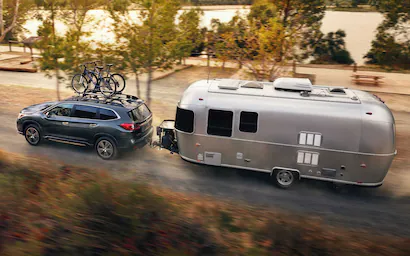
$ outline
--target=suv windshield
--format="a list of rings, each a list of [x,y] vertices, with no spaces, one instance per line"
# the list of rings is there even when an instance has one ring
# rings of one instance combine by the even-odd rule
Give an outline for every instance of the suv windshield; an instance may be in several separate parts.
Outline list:
[[[146,120],[151,114],[151,112],[145,104],[141,104],[141,105],[129,112],[128,113],[128,114],[133,121],[136,122],[142,122]]]

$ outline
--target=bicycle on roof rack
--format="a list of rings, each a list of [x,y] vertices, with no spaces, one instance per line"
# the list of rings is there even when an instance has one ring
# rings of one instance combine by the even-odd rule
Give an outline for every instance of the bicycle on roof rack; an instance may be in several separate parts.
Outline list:
[[[113,64],[107,64],[106,73],[107,71],[108,76],[104,77],[103,72],[104,67],[100,66],[96,66],[99,61],[95,61],[93,62],[87,62],[79,66],[84,67],[83,72],[79,74],[74,75],[71,83],[73,90],[79,94],[85,94],[101,92],[104,96],[109,97],[117,93],[121,93],[125,87],[125,80],[122,75],[118,74],[110,74],[110,68]],[[94,64],[94,70],[89,70],[87,67],[88,64]]]

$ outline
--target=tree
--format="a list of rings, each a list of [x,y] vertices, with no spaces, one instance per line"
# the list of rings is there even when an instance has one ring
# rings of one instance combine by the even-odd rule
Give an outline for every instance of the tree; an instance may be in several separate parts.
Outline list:
[[[110,14],[114,21],[115,31],[117,39],[124,47],[123,57],[131,69],[134,68],[130,65],[135,62],[135,70],[141,70],[147,73],[148,77],[147,84],[147,94],[146,96],[147,104],[150,105],[151,99],[151,87],[153,72],[157,70],[167,69],[171,68],[178,56],[177,52],[178,46],[178,31],[175,22],[177,13],[180,8],[180,1],[176,0],[117,0],[112,2],[109,8]],[[134,6],[139,8],[139,17],[140,23],[132,22],[128,8],[128,6]]]
[[[65,23],[68,29],[65,33],[63,47],[64,60],[61,64],[61,68],[68,74],[71,75],[76,72],[79,65],[85,61],[92,59],[94,52],[91,46],[91,42],[85,39],[91,35],[90,31],[84,31],[84,24],[92,22],[92,18],[87,15],[89,11],[98,7],[103,4],[103,0],[65,0],[66,7],[61,10],[59,18]]]
[[[20,1],[12,0],[0,0],[0,42],[4,40],[17,39],[19,33],[24,30],[23,26],[29,15],[29,12],[32,8],[34,4],[34,0],[18,0]],[[18,9],[15,8],[18,4]]]
[[[256,80],[261,80],[265,78],[272,79],[280,74],[283,70],[283,66],[291,59],[295,56],[295,48],[300,31],[296,30],[296,27],[284,25],[282,13],[278,10],[274,4],[266,1],[257,1],[251,8],[249,15],[245,18],[236,15],[229,23],[221,23],[217,21],[212,22],[214,26],[213,30],[216,35],[215,46],[217,56],[225,56],[236,61],[250,70]]]
[[[63,52],[63,44],[64,40],[63,37],[57,35],[56,32],[55,25],[57,18],[65,4],[62,0],[36,0],[36,4],[40,7],[48,11],[45,15],[45,17],[38,17],[43,21],[42,25],[38,28],[38,35],[43,38],[37,43],[37,47],[42,50],[42,56],[39,60],[40,65],[40,69],[46,72],[46,76],[51,78],[53,75],[52,71],[56,77],[56,84],[57,98],[60,99],[60,82],[63,78],[60,74],[61,65],[58,60],[64,57]]]
[[[312,50],[312,49],[303,43],[311,38],[320,31],[321,21],[324,16],[326,7],[325,0],[256,0],[252,6],[249,16],[260,20],[262,24],[268,20],[274,15],[277,16],[278,22],[281,22],[286,31],[294,31],[294,42],[300,49],[299,53],[294,52],[295,58],[304,59],[308,57]],[[285,53],[283,48],[281,55]]]
[[[178,39],[178,43],[176,47],[176,54],[178,59],[184,59],[188,57],[193,53],[194,49],[198,48],[204,40],[204,34],[201,30],[199,26],[201,16],[203,15],[203,11],[199,8],[195,8],[188,11],[184,11],[179,18],[179,22],[177,27],[178,35],[177,34]]]
[[[409,62],[410,58],[410,32],[408,25],[410,22],[410,0],[379,0],[374,2],[374,4],[377,8],[385,17],[384,21],[379,25],[376,39],[372,41],[372,47],[368,53],[363,57],[367,59],[367,63],[408,68],[410,68]]]
[[[329,32],[326,36],[321,32],[315,42],[310,42],[313,46],[313,51],[312,55],[314,58],[313,63],[331,63],[346,64],[350,64],[354,63],[353,59],[351,58],[350,53],[346,50],[344,37],[347,36],[343,30],[338,30],[335,32]]]
[[[14,28],[17,26],[17,22],[19,15],[20,0],[15,0],[14,4],[5,6],[4,4],[4,0],[0,0],[0,42],[2,42],[7,34]],[[11,11],[13,8],[11,17],[12,17],[11,21],[10,23],[6,25],[4,21],[5,21],[4,11],[7,10],[6,13]],[[4,7],[8,7],[9,8],[6,8]]]
[[[42,26],[39,28],[38,33],[43,38],[37,45],[42,51],[42,58],[39,59],[41,70],[45,71],[48,77],[56,76],[56,82],[57,96],[59,99],[60,82],[65,81],[64,76],[60,75],[60,70],[64,71],[67,75],[71,75],[76,72],[79,64],[86,60],[92,59],[93,51],[90,45],[85,39],[90,33],[82,30],[85,23],[91,20],[86,16],[90,10],[99,6],[103,1],[79,0],[36,0],[38,6],[46,11],[43,17],[39,17],[43,22]],[[58,34],[55,28],[55,24],[57,20],[63,21],[67,26],[67,30],[64,35]]]

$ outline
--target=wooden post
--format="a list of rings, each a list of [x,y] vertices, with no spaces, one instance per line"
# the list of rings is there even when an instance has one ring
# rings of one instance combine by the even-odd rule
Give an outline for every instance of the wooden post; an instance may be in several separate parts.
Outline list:
[[[30,49],[31,60],[34,61],[33,54],[33,52],[32,47],[29,47]]]
[[[10,39],[9,41],[9,51],[11,52],[12,51]]]
[[[356,72],[357,70],[357,65],[358,64],[354,63],[353,68],[353,72]]]
[[[294,59],[293,64],[293,74],[296,74],[296,62]]]

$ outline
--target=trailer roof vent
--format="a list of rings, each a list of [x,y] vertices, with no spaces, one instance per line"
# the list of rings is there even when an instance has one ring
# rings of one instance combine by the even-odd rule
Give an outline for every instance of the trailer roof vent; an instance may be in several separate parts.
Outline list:
[[[295,91],[295,92],[306,91],[311,92],[313,88],[311,83],[309,79],[299,78],[277,78],[273,83],[274,87],[276,90]]]
[[[342,94],[344,94],[345,96],[346,93],[344,89],[342,88],[334,88],[330,90],[331,93]]]
[[[248,88],[263,89],[263,84],[259,82],[253,81],[246,81],[240,86],[243,88]]]
[[[230,79],[221,79],[218,86],[220,89],[237,90],[239,87],[239,82],[238,80]]]

